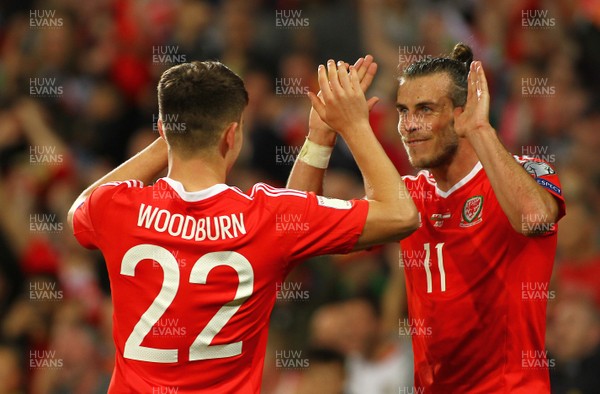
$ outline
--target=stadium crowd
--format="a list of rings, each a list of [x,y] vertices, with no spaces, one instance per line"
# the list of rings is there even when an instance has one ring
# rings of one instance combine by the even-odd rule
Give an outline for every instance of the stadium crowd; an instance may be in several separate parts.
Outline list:
[[[83,188],[157,138],[156,84],[161,73],[174,64],[194,60],[219,59],[244,79],[250,98],[244,121],[246,144],[229,183],[246,190],[258,180],[282,187],[306,135],[310,104],[305,92],[317,90],[316,66],[330,58],[352,62],[369,52],[381,66],[369,94],[382,98],[370,115],[373,128],[401,174],[413,174],[398,136],[395,100],[398,65],[449,52],[454,42],[462,41],[471,45],[486,69],[492,96],[491,121],[513,154],[536,156],[552,164],[561,177],[568,215],[560,222],[557,259],[550,289],[524,289],[524,302],[549,301],[547,346],[553,393],[600,393],[600,166],[600,5],[594,0],[427,1],[391,0],[249,0],[22,0],[0,4],[0,393],[106,393],[114,362],[110,289],[101,254],[81,248],[65,226],[68,207]],[[403,280],[397,245],[388,245],[371,251],[312,259],[296,269],[278,289],[265,365],[263,392],[270,394],[327,393],[383,393],[412,392],[412,359]],[[348,149],[339,138],[325,182],[325,195],[348,199],[363,196],[362,181]]]

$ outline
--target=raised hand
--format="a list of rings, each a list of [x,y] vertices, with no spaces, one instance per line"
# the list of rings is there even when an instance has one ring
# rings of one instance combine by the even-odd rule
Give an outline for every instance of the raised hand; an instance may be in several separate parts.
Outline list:
[[[370,86],[373,80],[377,70],[377,65],[371,55],[368,55],[363,58],[359,58],[354,65],[354,67],[357,71],[358,76],[361,88],[363,92],[366,92]],[[309,120],[309,129],[318,131],[335,133],[318,115],[313,106],[310,111]],[[379,100],[379,99],[375,97],[367,101],[369,112]],[[319,90],[317,97],[321,99],[322,103],[322,94]]]
[[[480,61],[475,61],[471,63],[470,70],[468,77],[468,90],[466,103],[464,108],[456,108],[454,112],[455,119],[454,126],[456,132],[459,137],[466,137],[469,132],[482,128],[491,128],[489,121],[489,103],[490,99],[488,86],[484,71]]]
[[[337,67],[333,60],[328,60],[327,69],[321,64],[318,70],[318,79],[322,96],[321,100],[316,94],[310,92],[309,96],[314,109],[322,120],[332,129],[336,130],[343,135],[351,130],[358,130],[369,126],[368,115],[369,108],[355,66],[350,66],[349,70],[344,62],[338,62]],[[376,97],[370,101],[377,101]]]

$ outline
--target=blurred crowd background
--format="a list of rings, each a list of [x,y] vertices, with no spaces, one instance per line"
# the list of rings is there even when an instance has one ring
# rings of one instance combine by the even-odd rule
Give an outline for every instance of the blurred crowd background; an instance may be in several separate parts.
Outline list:
[[[394,104],[399,64],[448,53],[459,40],[473,46],[475,58],[483,61],[492,94],[491,121],[509,150],[516,154],[529,154],[549,161],[560,174],[569,212],[559,225],[559,245],[549,297],[547,346],[554,393],[600,393],[600,123],[600,3],[596,0],[447,0],[309,0],[305,1],[249,0],[7,0],[0,8],[0,393],[105,393],[113,366],[110,289],[101,254],[80,248],[66,227],[66,213],[74,198],[88,185],[156,138],[156,84],[161,73],[174,64],[194,60],[219,59],[244,78],[251,99],[245,117],[246,144],[229,182],[245,190],[259,180],[283,187],[307,131],[309,103],[305,89],[316,90],[316,66],[330,58],[352,62],[370,52],[381,66],[369,94],[382,98],[371,114],[372,125],[384,147],[402,174],[412,174],[398,135]],[[391,245],[367,252],[314,259],[300,266],[280,288],[272,320],[264,376],[264,394],[330,393],[412,393],[412,359],[404,286],[397,246]],[[326,180],[325,194],[343,199],[363,196],[361,177],[343,141],[339,141]]]

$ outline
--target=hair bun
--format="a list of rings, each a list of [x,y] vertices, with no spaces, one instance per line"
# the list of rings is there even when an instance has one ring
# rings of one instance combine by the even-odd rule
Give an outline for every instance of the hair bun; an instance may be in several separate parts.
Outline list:
[[[471,48],[467,45],[463,43],[457,43],[454,48],[451,55],[451,59],[456,60],[460,62],[465,64],[468,69],[473,59],[473,53]]]

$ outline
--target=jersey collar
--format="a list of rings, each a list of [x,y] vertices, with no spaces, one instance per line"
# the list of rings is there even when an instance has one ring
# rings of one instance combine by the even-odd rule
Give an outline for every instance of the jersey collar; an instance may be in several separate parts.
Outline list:
[[[198,191],[189,192],[185,190],[183,186],[180,182],[175,180],[168,177],[164,177],[159,179],[168,183],[184,201],[189,202],[195,202],[203,200],[214,196],[224,191],[229,189],[229,186],[225,184],[216,184],[208,188]]]
[[[449,189],[447,191],[443,191],[438,188],[437,183],[435,185],[436,194],[443,198],[446,198],[454,192],[459,189],[466,184],[477,175],[478,172],[483,168],[481,162],[478,161],[471,171],[463,178]]]

